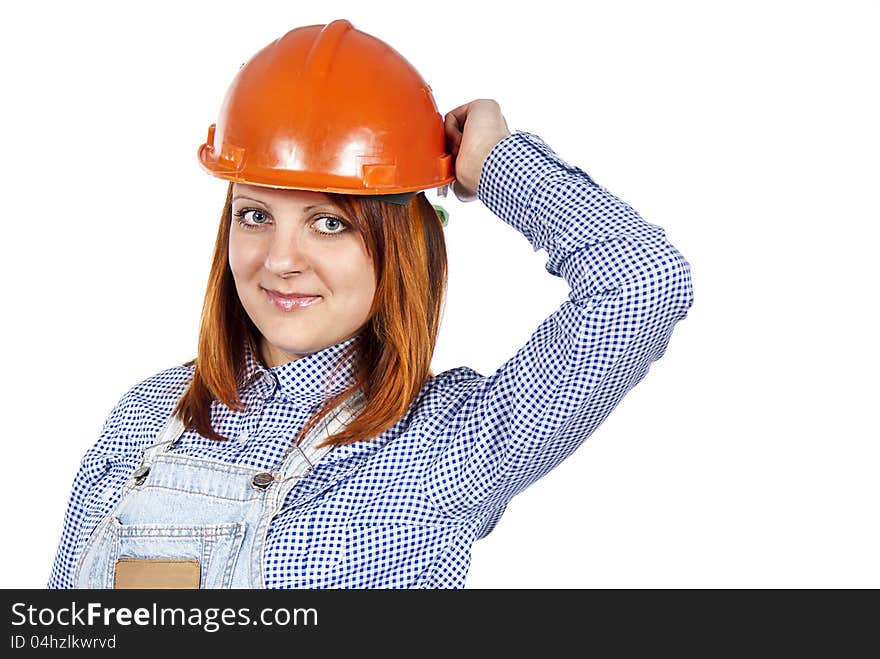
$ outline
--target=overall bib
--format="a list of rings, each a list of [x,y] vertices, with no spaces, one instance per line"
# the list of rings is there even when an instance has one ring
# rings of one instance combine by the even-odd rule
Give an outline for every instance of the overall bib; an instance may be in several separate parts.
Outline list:
[[[83,549],[74,576],[75,588],[264,588],[263,553],[269,526],[290,491],[333,446],[315,448],[315,444],[341,429],[360,411],[364,399],[360,390],[322,419],[297,447],[292,445],[271,471],[214,460],[168,453],[185,430],[183,422],[171,414],[154,444],[142,449],[142,463],[123,486],[119,503],[96,526]]]

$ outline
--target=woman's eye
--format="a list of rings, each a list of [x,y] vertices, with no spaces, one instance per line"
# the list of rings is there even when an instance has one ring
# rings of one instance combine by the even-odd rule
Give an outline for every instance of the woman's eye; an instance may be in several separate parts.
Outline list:
[[[337,218],[330,216],[324,216],[317,218],[315,223],[318,231],[321,233],[331,234],[342,233],[346,228],[346,224]]]
[[[232,212],[237,223],[244,229],[255,229],[267,223],[267,214],[259,209],[242,209]]]
[[[257,209],[250,209],[240,212],[240,216],[246,220],[249,214],[251,215],[250,222],[256,224],[262,224],[266,222],[267,216],[265,213]]]

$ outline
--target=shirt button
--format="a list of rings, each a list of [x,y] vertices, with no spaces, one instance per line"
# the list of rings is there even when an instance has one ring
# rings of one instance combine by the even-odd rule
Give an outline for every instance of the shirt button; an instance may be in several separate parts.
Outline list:
[[[274,480],[274,476],[270,473],[266,472],[262,472],[254,476],[252,480],[252,485],[256,488],[260,490],[264,490],[269,487]]]
[[[145,480],[150,470],[150,466],[139,467],[133,474],[132,477],[137,485],[141,485]]]
[[[263,384],[264,388],[264,394],[267,398],[273,395],[277,387],[277,380],[274,374],[268,371],[263,374],[262,379]]]

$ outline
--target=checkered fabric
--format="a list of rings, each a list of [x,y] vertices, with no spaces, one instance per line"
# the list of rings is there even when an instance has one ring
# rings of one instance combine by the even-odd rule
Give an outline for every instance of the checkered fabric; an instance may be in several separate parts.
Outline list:
[[[569,297],[537,327],[530,339],[490,376],[462,366],[438,374],[426,382],[405,416],[378,438],[338,447],[323,456],[309,476],[295,486],[269,529],[264,557],[266,586],[273,588],[459,588],[464,586],[474,541],[492,531],[512,497],[553,469],[587,439],[665,350],[675,323],[685,317],[693,301],[689,262],[666,240],[663,228],[648,223],[579,168],[567,164],[536,135],[517,130],[496,145],[483,165],[477,196],[496,215],[522,233],[534,248],[547,251],[546,271],[570,285]],[[355,338],[285,364],[267,369],[248,352],[248,379],[241,395],[248,409],[238,414],[215,402],[214,427],[231,441],[218,444],[187,431],[172,452],[262,468],[274,466],[296,433],[322,401],[322,388],[329,383],[330,393],[343,389],[354,374],[349,360],[331,382],[327,376]],[[98,521],[112,510],[124,483],[139,463],[139,449],[153,442],[191,376],[192,367],[173,366],[133,386],[113,408],[96,443],[86,452],[73,484],[49,588],[69,588],[82,547]]]

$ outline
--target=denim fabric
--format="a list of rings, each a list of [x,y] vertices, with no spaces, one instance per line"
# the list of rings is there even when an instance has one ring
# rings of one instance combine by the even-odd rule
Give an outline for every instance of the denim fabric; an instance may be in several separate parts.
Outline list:
[[[272,474],[273,480],[265,489],[255,485],[255,476],[268,473],[263,469],[239,466],[215,460],[169,453],[183,433],[185,425],[175,416],[169,417],[155,444],[144,449],[139,467],[124,485],[118,504],[97,526],[85,546],[74,579],[76,588],[113,588],[116,560],[122,558],[198,558],[200,565],[200,588],[265,588],[262,566],[268,528],[293,486],[309,472],[331,446],[316,448],[315,444],[339,430],[359,411],[363,398],[359,392],[342,404],[311,432],[300,447],[295,447]],[[146,476],[137,477],[147,469]]]

